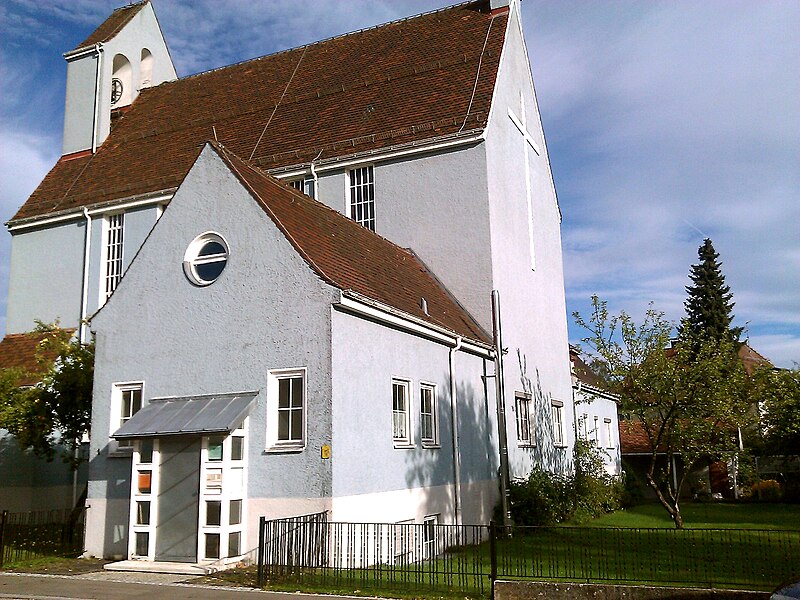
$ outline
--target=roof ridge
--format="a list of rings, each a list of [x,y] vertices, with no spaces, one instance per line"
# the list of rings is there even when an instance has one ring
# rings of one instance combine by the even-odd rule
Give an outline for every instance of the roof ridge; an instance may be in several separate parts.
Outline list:
[[[199,72],[168,82],[161,83],[173,83],[220,71],[229,68],[238,66],[281,55],[315,46],[335,40],[341,39],[361,33],[404,22],[425,16],[438,13],[443,12],[471,4],[481,4],[486,2],[486,0],[466,0],[466,1],[432,10],[367,27],[322,39],[302,45],[259,56]],[[150,0],[143,0],[146,2]]]
[[[102,43],[111,39],[119,33],[130,21],[139,11],[131,11],[130,15],[125,18],[119,23],[108,33],[103,35],[103,39],[95,41],[90,41],[115,14],[121,11],[136,8],[141,8],[150,3],[150,0],[141,0],[138,2],[132,2],[114,9],[110,15],[81,42],[74,48],[65,54],[70,55],[76,51],[93,45],[97,43]]]

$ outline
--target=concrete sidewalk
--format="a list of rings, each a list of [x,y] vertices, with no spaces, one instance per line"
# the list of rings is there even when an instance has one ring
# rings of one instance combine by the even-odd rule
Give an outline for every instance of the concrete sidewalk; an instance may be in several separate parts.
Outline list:
[[[319,600],[323,598],[347,598],[340,596],[325,596],[263,591],[244,588],[235,588],[199,585],[188,583],[176,583],[175,580],[189,581],[193,578],[179,575],[108,572],[98,572],[72,576],[28,574],[0,573],[0,599],[31,600],[185,600],[288,600],[288,596],[298,600]]]

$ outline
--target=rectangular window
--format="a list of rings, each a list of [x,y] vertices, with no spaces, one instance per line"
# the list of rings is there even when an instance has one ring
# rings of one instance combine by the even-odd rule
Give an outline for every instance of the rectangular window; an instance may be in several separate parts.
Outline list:
[[[231,460],[238,461],[243,460],[244,450],[244,437],[238,436],[233,436],[231,439]]]
[[[437,407],[435,386],[430,384],[420,384],[420,419],[421,439],[423,446],[433,446],[438,444],[437,425],[436,413]]]
[[[150,494],[152,487],[152,472],[148,470],[149,471],[139,471],[137,478],[137,488],[139,494]]]
[[[407,446],[411,444],[410,433],[409,394],[409,389],[410,385],[408,381],[392,380],[393,408],[392,414],[393,420],[393,440],[396,445],[403,445]]]
[[[137,384],[121,385],[116,386],[114,390],[114,400],[117,406],[116,410],[118,417],[117,421],[112,421],[112,433],[122,426],[135,414],[142,408],[142,384],[138,383]],[[133,440],[121,440],[117,442],[117,448],[133,448]]]
[[[288,377],[279,379],[278,414],[278,442],[302,442],[303,436],[303,382],[302,377]]]
[[[530,446],[534,445],[533,431],[530,419],[530,411],[531,395],[518,392],[515,395],[515,402],[517,433],[518,443],[521,446]]]
[[[268,450],[278,452],[303,450],[305,443],[306,418],[306,370],[302,368],[270,371],[268,375],[267,394],[267,408],[268,412],[266,444]]]
[[[429,560],[435,557],[437,553],[436,546],[438,515],[424,517],[423,526],[422,538],[424,558]]]
[[[413,536],[413,532],[415,525],[412,520],[399,522],[394,524],[394,562],[396,565],[409,564],[412,560]]]
[[[135,537],[135,554],[138,556],[148,556],[149,544],[149,534],[146,532],[136,532]]]
[[[143,464],[148,464],[152,463],[153,457],[153,451],[154,447],[152,438],[143,439],[140,443],[139,462]]]
[[[123,257],[124,213],[106,216],[105,227],[104,270],[104,295],[101,302],[104,302],[115,290],[122,275]]]
[[[223,461],[223,446],[224,438],[221,436],[213,436],[209,437],[208,444],[208,461]]]
[[[221,523],[221,507],[222,505],[220,501],[206,501],[206,526],[219,526]]]
[[[242,507],[242,500],[241,499],[237,500],[231,500],[229,507],[229,525],[236,525],[241,523]]]
[[[228,557],[232,557],[240,555],[241,537],[241,532],[230,532],[228,538]]]
[[[138,501],[136,504],[137,509],[136,516],[136,525],[150,525],[150,501]]]
[[[593,440],[596,447],[600,447],[600,437],[599,439],[600,434],[599,419],[597,416],[594,416],[594,433]]]
[[[604,421],[605,436],[606,442],[606,447],[610,448],[614,447],[612,431],[612,420],[607,418]]]
[[[205,558],[210,559],[216,559],[220,558],[220,534],[215,533],[213,534],[205,534]]]
[[[554,400],[551,402],[553,437],[553,443],[557,446],[564,446],[563,425],[563,403],[559,401]]]
[[[372,166],[368,166],[348,171],[349,181],[349,214],[350,218],[368,229],[375,231],[374,181],[374,170]]]
[[[316,198],[316,194],[315,179],[308,177],[293,180],[289,182],[292,187],[297,190],[312,198]]]

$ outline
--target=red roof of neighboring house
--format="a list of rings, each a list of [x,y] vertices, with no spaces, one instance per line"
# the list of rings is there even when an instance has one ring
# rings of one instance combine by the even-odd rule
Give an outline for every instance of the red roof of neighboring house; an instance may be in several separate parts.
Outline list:
[[[39,344],[49,333],[43,332],[30,332],[26,333],[7,334],[0,342],[0,369],[16,368],[22,370],[23,376],[18,380],[18,385],[34,385],[38,380],[37,374],[41,374],[44,370],[43,365],[37,361],[36,351]]]
[[[622,455],[631,454],[650,454],[652,450],[651,445],[641,421],[619,421],[620,449]]]
[[[147,4],[149,0],[128,5],[117,9],[96,29],[82,42],[76,46],[73,50],[78,50],[99,43],[103,43],[109,41]]]
[[[298,252],[321,279],[344,291],[350,290],[473,340],[489,344],[492,340],[416,256],[413,252],[399,247],[327,206],[307,196],[250,165],[219,145],[211,143],[212,147],[250,192]],[[423,312],[421,298],[426,300],[428,313]]]
[[[206,139],[216,139],[232,152],[262,169],[275,169],[355,155],[367,156],[390,147],[412,147],[444,137],[450,139],[481,131],[487,124],[508,18],[508,9],[490,12],[488,0],[479,0],[375,27],[141,90],[140,94],[93,156],[63,156],[11,220],[25,219],[176,188],[184,178]]]

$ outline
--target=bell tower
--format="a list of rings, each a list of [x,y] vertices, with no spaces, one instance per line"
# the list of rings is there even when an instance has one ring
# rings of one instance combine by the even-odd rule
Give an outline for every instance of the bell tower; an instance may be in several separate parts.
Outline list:
[[[178,78],[150,1],[146,0],[117,9],[85,40],[74,49],[64,54],[67,65],[67,77],[62,155],[89,152],[94,153],[110,133],[113,112],[115,116],[124,112],[135,100],[143,89]]]

